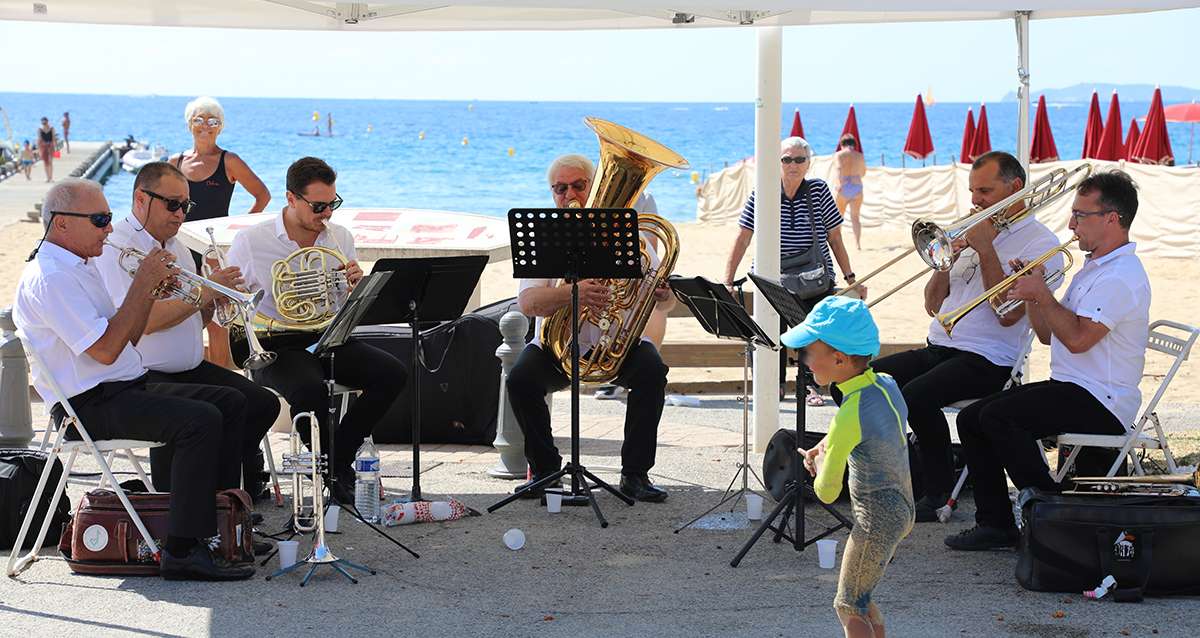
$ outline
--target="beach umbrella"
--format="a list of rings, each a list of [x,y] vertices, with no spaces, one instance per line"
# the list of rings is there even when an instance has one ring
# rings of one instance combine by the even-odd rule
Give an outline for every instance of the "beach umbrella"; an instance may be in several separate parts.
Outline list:
[[[979,117],[977,123],[971,146],[970,157],[971,161],[991,151],[990,136],[987,119],[986,104],[981,104]]]
[[[975,123],[972,109],[968,106],[967,113],[960,150],[960,157],[959,161],[962,163],[971,163],[970,153],[975,131]]]
[[[1193,148],[1195,123],[1200,121],[1200,105],[1193,100],[1191,103],[1184,103],[1167,106],[1164,110],[1165,117],[1167,122],[1190,123],[1191,127],[1189,138],[1189,144],[1188,163],[1192,163],[1192,152]]]
[[[1167,130],[1160,88],[1156,87],[1150,108],[1145,120],[1145,126],[1130,160],[1146,164],[1164,164],[1173,163],[1174,159]]]
[[[1133,150],[1135,149],[1140,137],[1140,133],[1136,118],[1131,118],[1131,122],[1126,137],[1124,145],[1124,159],[1129,160],[1132,158]]]
[[[1093,91],[1085,128],[1081,159],[1098,158],[1097,154],[1103,132],[1103,124],[1101,118],[1097,91]]]
[[[1031,163],[1039,163],[1057,161],[1059,157],[1050,124],[1044,95],[1039,97],[1033,130],[1030,157]]]
[[[914,158],[923,160],[934,152],[934,147],[931,137],[922,97],[918,94],[915,103],[914,109],[903,152]]]
[[[1124,151],[1121,116],[1118,95],[1114,89],[1111,99],[1110,104],[1097,151],[1096,158],[1101,160],[1116,161],[1124,158]]]
[[[790,137],[804,137],[804,132],[798,107],[794,110],[794,115],[790,132]]]
[[[858,151],[866,156],[862,138],[859,133],[854,105],[850,104],[847,117],[841,133],[839,139],[848,133],[854,136],[858,144]]]

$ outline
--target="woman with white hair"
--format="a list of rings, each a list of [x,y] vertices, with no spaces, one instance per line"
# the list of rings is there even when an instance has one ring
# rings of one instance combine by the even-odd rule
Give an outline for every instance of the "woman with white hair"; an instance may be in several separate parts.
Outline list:
[[[842,217],[827,183],[819,178],[805,179],[813,158],[811,146],[802,137],[788,137],[781,142],[780,248],[782,269],[786,276],[788,262],[816,249],[819,253],[815,260],[815,268],[824,267],[821,290],[807,290],[803,304],[806,311],[835,289],[833,262],[835,258],[848,286],[854,283],[855,277],[841,234]],[[724,281],[727,286],[732,286],[737,271],[753,236],[755,219],[755,194],[751,193],[739,220],[739,231],[734,241],[726,267]],[[821,405],[825,402],[814,387],[809,376],[808,405]],[[786,372],[786,349],[781,354],[781,391]],[[859,290],[865,299],[866,289],[860,286]]]

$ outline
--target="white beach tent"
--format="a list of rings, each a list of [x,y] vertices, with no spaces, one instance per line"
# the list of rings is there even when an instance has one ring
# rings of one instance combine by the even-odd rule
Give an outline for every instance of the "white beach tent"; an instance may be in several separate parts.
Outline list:
[[[479,0],[475,1],[339,3],[298,0],[103,0],[0,0],[0,20],[14,20],[136,25],[302,30],[376,31],[557,30],[742,27],[758,27],[757,90],[756,101],[757,227],[754,256],[757,271],[766,276],[779,275],[779,166],[777,158],[781,118],[782,26],[863,23],[952,21],[1013,19],[1016,27],[1018,56],[1017,73],[1019,102],[1018,154],[1027,165],[1029,144],[1029,20],[1129,13],[1200,7],[1200,0],[742,0],[733,9],[727,0],[558,0]],[[757,450],[763,448],[778,425],[778,358],[761,347],[755,356],[754,439]],[[762,295],[755,296],[755,318],[775,338],[779,320]]]

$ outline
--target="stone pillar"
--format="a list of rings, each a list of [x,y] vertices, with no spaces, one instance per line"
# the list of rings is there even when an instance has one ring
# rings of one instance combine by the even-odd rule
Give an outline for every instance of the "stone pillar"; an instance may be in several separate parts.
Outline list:
[[[524,453],[524,438],[508,400],[505,389],[508,374],[516,362],[525,346],[525,338],[528,328],[528,319],[520,312],[510,311],[500,319],[499,328],[504,342],[496,350],[496,356],[501,360],[502,368],[498,390],[499,395],[496,437],[494,441],[494,446],[500,454],[499,463],[489,471],[489,475],[499,478],[512,479],[524,479],[527,474],[527,464]]]
[[[0,309],[0,447],[26,447],[33,438],[32,419],[29,397],[29,382],[27,360],[21,343],[15,333],[16,327],[11,318],[12,308]]]

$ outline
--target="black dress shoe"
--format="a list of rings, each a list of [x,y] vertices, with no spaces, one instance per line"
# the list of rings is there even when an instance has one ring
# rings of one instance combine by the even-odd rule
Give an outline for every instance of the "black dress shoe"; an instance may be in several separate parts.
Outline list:
[[[939,494],[931,498],[927,496],[921,498],[915,504],[915,522],[934,522],[938,521],[937,510],[947,504],[948,498],[944,495]]]
[[[164,549],[160,565],[160,575],[167,580],[197,580],[216,581],[243,580],[252,577],[255,571],[252,566],[235,566],[211,552],[205,544],[199,543],[185,556],[179,558]]]
[[[666,501],[669,492],[655,486],[646,475],[630,475],[622,474],[618,489],[627,496],[637,501],[656,503]]]
[[[952,536],[945,537],[944,542],[950,549],[964,551],[982,551],[1012,549],[1017,546],[1019,533],[1015,526],[1005,529],[978,525]]]
[[[527,489],[531,486],[549,476],[551,473],[540,475],[535,475],[528,481],[520,485],[514,489],[514,494],[519,494],[519,499],[539,499],[544,495],[545,489],[562,490],[562,485],[561,480],[557,481],[553,481],[536,489]]]

